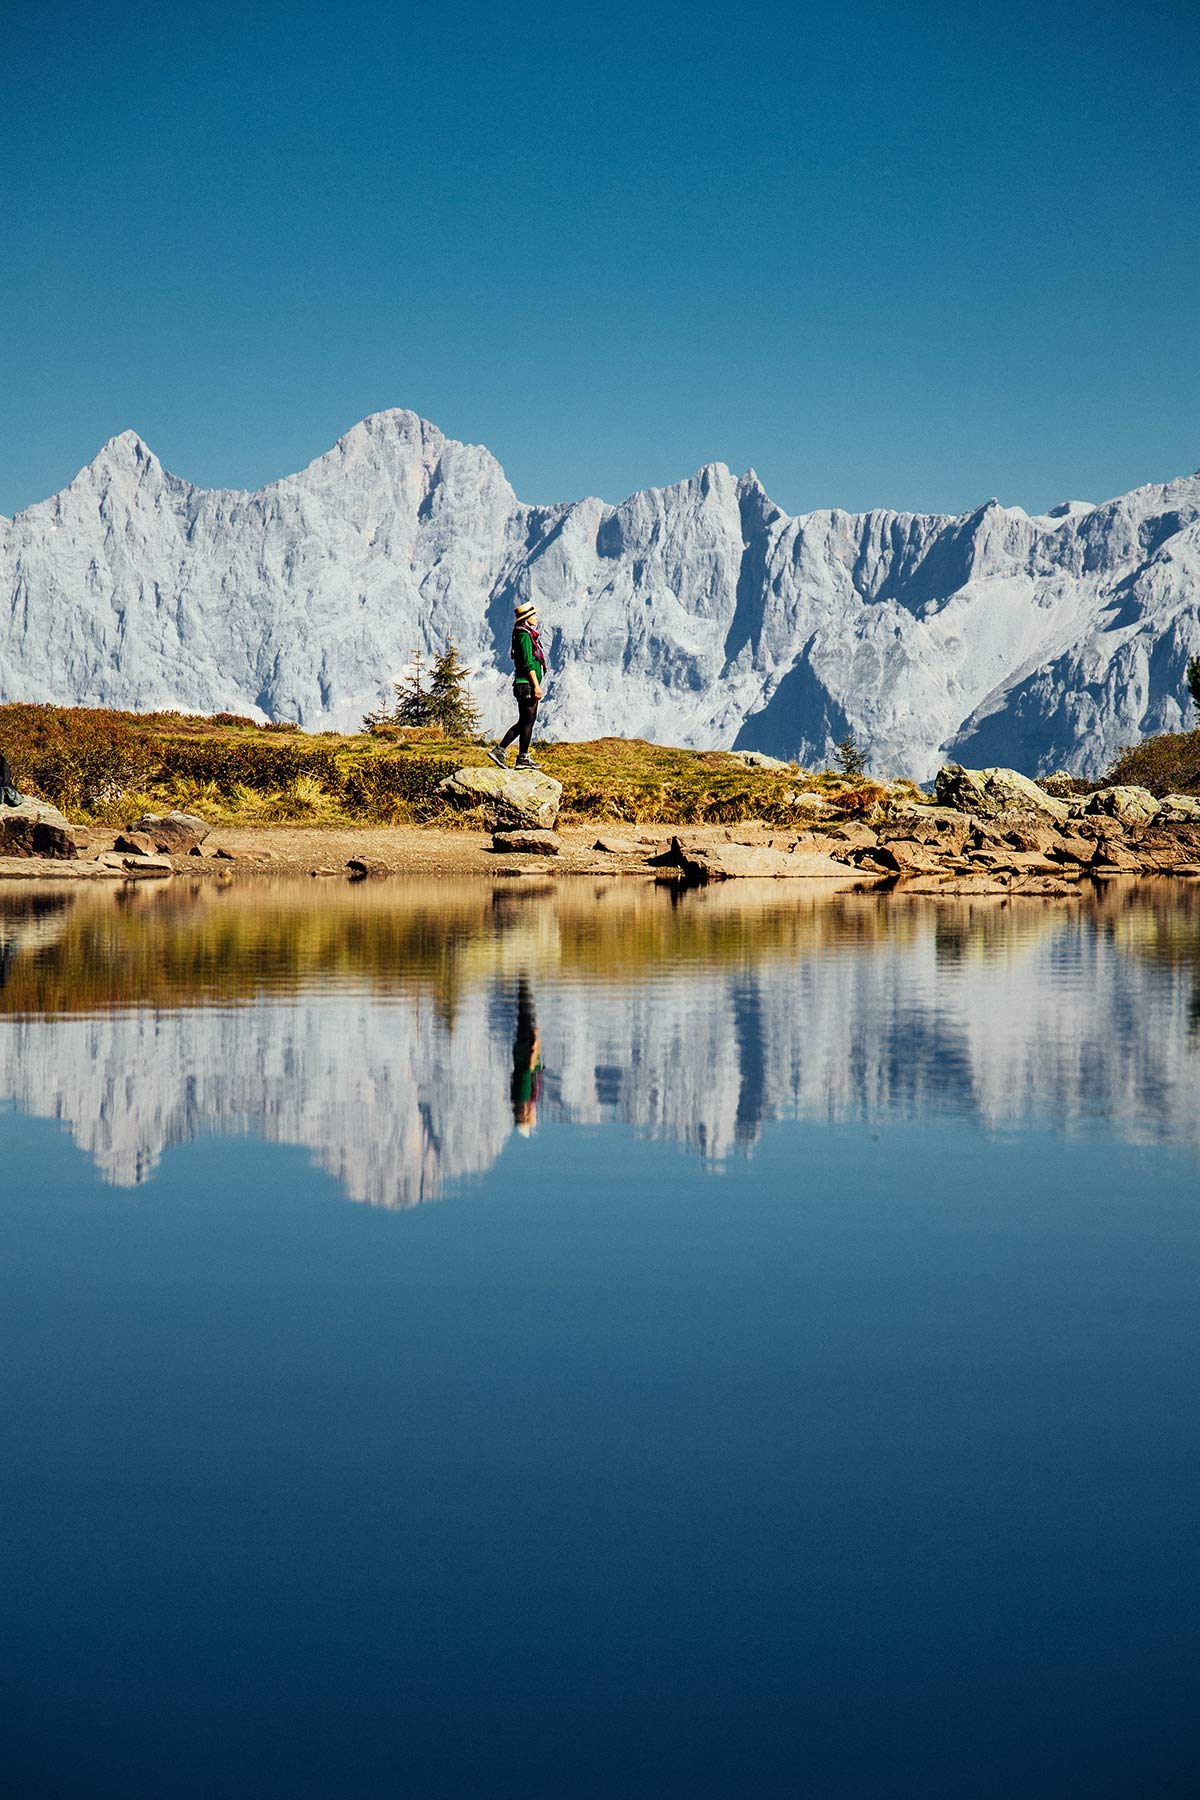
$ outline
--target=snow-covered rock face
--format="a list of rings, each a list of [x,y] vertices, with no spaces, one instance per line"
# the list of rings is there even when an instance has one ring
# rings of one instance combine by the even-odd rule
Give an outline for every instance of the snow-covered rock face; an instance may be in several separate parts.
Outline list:
[[[133,432],[114,438],[66,490],[0,524],[0,696],[6,699],[250,712],[313,726],[355,727],[418,647],[429,653],[456,637],[492,725],[508,719],[508,645],[515,600],[538,602],[553,672],[543,724],[551,736],[633,735],[699,747],[741,746],[820,765],[850,730],[876,770],[928,778],[941,760],[1095,774],[1125,742],[1189,723],[1184,664],[1200,650],[1200,475],[1139,490],[1096,507],[1072,501],[1038,518],[993,502],[964,517],[831,511],[790,518],[771,502],[752,471],[738,479],[719,463],[674,486],[637,493],[615,508],[594,498],[548,509],[521,505],[488,451],[454,442],[409,411],[372,415],[304,471],[254,493],[200,490],[169,474]]]

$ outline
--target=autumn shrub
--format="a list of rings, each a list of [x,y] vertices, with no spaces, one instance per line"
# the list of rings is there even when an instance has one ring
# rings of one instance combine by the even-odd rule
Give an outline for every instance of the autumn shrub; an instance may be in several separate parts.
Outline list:
[[[247,715],[239,715],[226,711],[222,711],[209,716],[209,722],[213,725],[227,728],[257,730],[261,727],[258,721]]]
[[[331,796],[327,789],[311,775],[299,775],[284,788],[263,798],[261,817],[268,822],[321,823],[336,815],[340,809],[340,796]]]
[[[225,737],[161,739],[158,746],[161,775],[166,782],[211,783],[224,796],[240,786],[261,793],[273,793],[289,788],[298,778],[308,776],[333,793],[340,792],[341,778],[338,760],[330,746],[301,738],[286,742],[270,741],[257,732],[253,737],[240,735]]]
[[[1200,729],[1185,733],[1161,734],[1147,739],[1136,745],[1123,748],[1104,776],[1104,785],[1139,785],[1158,795],[1173,793],[1200,793]]]
[[[438,784],[459,765],[460,758],[452,756],[436,757],[400,752],[357,757],[348,763],[343,773],[341,792],[345,809],[378,823],[399,822],[428,817],[443,806]]]
[[[153,739],[132,727],[125,716],[105,709],[55,707],[47,705],[12,704],[0,707],[0,749],[9,758],[17,788],[34,792],[69,812],[89,812],[111,801],[125,790],[148,783],[158,761]]]
[[[873,812],[887,798],[887,789],[878,784],[865,781],[828,796],[830,804],[845,818],[861,818]]]

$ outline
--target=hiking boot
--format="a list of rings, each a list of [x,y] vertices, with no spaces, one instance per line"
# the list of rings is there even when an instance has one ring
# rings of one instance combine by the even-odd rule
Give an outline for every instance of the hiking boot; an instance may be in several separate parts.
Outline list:
[[[497,744],[488,750],[487,754],[490,760],[499,767],[504,768],[508,768],[506,753],[504,749]]]
[[[529,770],[539,770],[541,766],[537,764],[527,755],[519,755],[514,766],[518,770],[522,769]]]

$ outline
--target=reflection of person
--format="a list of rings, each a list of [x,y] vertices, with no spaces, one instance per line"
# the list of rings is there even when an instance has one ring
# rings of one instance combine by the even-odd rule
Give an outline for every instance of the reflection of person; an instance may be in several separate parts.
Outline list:
[[[511,650],[514,666],[513,692],[518,706],[518,720],[488,753],[490,758],[501,767],[507,767],[506,752],[513,740],[519,738],[516,768],[537,768],[528,754],[547,668],[546,659],[537,630],[537,610],[531,602],[516,608]]]
[[[517,1023],[513,1047],[513,1069],[511,1092],[514,1126],[524,1136],[530,1135],[537,1123],[537,1107],[542,1085],[542,1065],[540,1042],[532,996],[527,979],[523,976],[519,979]]]

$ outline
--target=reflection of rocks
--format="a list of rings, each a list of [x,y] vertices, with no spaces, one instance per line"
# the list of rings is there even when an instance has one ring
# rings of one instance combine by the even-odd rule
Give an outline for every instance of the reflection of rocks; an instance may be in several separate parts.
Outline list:
[[[144,1181],[165,1149],[207,1133],[253,1132],[270,1141],[307,1146],[350,1197],[385,1206],[411,1206],[494,1164],[513,1127],[513,1034],[520,975],[527,975],[545,1070],[539,1123],[616,1121],[716,1160],[752,1145],[768,1121],[792,1117],[846,1121],[961,1115],[992,1129],[1034,1123],[1069,1131],[1100,1125],[1126,1139],[1200,1144],[1200,1050],[1197,1046],[1197,906],[1113,888],[1095,908],[909,906],[866,897],[787,905],[772,882],[769,901],[747,886],[703,889],[678,901],[655,893],[579,896],[578,902],[475,888],[460,912],[425,898],[408,921],[396,899],[309,903],[292,920],[264,907],[252,945],[257,988],[232,1007],[181,1005],[177,989],[148,1006],[105,1011],[92,990],[87,1013],[31,1005],[14,972],[60,973],[68,997],[72,957],[120,961],[118,946],[140,950],[136,969],[163,971],[169,932],[188,934],[180,906],[73,904],[8,918],[9,985],[0,991],[0,1094],[31,1114],[60,1119],[112,1182]],[[385,927],[386,962],[358,975],[330,947],[367,946],[372,920]],[[238,913],[206,906],[191,931],[217,920],[232,980]],[[276,964],[294,929],[308,975],[282,981]]]

